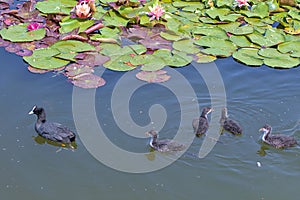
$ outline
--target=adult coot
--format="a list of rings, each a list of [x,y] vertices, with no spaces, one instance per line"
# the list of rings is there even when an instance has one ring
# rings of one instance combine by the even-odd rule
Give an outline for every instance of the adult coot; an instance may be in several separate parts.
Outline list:
[[[169,139],[159,140],[158,139],[158,135],[156,131],[152,130],[147,132],[146,131],[146,135],[150,136],[151,138],[149,145],[155,150],[159,151],[160,152],[169,152],[180,151],[184,150],[185,146],[186,145],[176,143],[175,141]]]
[[[222,133],[224,129],[225,130],[235,135],[239,135],[242,134],[242,128],[239,124],[239,123],[232,119],[228,118],[227,108],[223,108],[222,111],[220,122],[222,129]]]
[[[68,144],[74,141],[75,141],[76,136],[74,132],[73,132],[68,128],[58,123],[47,122],[46,119],[46,114],[44,109],[43,108],[39,108],[36,106],[32,107],[34,108],[27,114],[33,114],[37,115],[37,121],[35,124],[35,129],[38,134],[43,137],[52,141],[64,143]]]
[[[273,135],[271,135],[272,128],[270,125],[266,124],[265,126],[258,130],[263,132],[262,141],[276,148],[284,148],[293,146],[297,144],[297,141],[293,138],[295,137],[284,135],[279,134]]]
[[[211,111],[212,113],[212,108],[208,107],[204,107],[202,111],[202,113],[200,117],[193,120],[192,124],[194,131],[194,132],[198,137],[206,133],[208,129],[209,125],[208,119],[207,116]]]

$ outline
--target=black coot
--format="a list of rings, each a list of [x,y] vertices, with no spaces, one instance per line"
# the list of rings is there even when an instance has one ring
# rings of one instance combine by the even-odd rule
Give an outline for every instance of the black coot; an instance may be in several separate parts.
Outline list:
[[[68,144],[74,141],[75,141],[76,136],[74,132],[73,132],[68,128],[58,123],[47,122],[46,119],[46,114],[44,109],[36,106],[34,106],[32,110],[28,113],[37,115],[37,121],[35,124],[35,129],[38,134],[43,137],[52,141],[64,143]]]

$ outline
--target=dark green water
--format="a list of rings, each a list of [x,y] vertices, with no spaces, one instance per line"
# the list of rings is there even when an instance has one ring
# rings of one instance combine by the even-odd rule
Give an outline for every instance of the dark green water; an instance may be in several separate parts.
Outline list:
[[[268,199],[272,200],[289,199],[299,199],[300,193],[299,189],[300,148],[296,147],[285,150],[277,150],[262,144],[259,139],[258,129],[266,123],[273,125],[274,133],[278,132],[295,136],[300,143],[300,108],[299,104],[300,94],[300,68],[285,70],[276,70],[265,67],[255,68],[246,67],[229,59],[219,60],[216,64],[224,82],[227,104],[230,116],[240,122],[245,130],[242,136],[234,137],[229,134],[222,134],[218,142],[207,156],[201,159],[196,156],[205,137],[195,138],[189,149],[174,163],[162,169],[140,174],[127,173],[112,169],[96,159],[90,154],[87,147],[80,139],[84,133],[80,132],[77,142],[77,147],[74,151],[60,148],[36,139],[36,134],[33,128],[36,118],[27,114],[34,104],[45,107],[49,120],[60,122],[76,130],[73,118],[72,101],[73,86],[67,83],[64,76],[52,73],[38,75],[28,72],[22,58],[8,53],[1,49],[0,98],[1,111],[0,132],[0,156],[1,160],[0,171],[0,198],[4,200],[13,199],[87,199],[120,199],[124,200],[141,199],[219,199],[227,200],[236,199]],[[164,113],[167,117],[160,136],[171,139],[178,130],[187,135],[193,135],[190,121],[181,123],[180,114],[184,112],[190,116],[197,116],[198,110],[194,110],[193,104],[198,101],[201,107],[211,104],[211,96],[217,100],[222,94],[209,94],[205,82],[192,66],[177,69],[189,82],[197,94],[196,99],[188,93],[178,101],[176,94],[161,85],[147,84],[137,89],[132,96],[128,105],[121,92],[113,93],[114,89],[121,80],[124,87],[136,84],[136,80],[132,75],[122,79],[123,73],[105,71],[103,76],[107,81],[107,85],[97,90],[95,97],[95,109],[99,122],[110,141],[126,151],[149,153],[149,149],[147,145],[148,139],[131,137],[115,122],[116,115],[123,110],[129,110],[132,119],[123,119],[129,128],[131,120],[139,126],[147,126],[158,127],[159,120],[152,125],[148,113],[151,105],[158,104],[165,108]],[[148,159],[166,159],[170,156],[151,153]],[[177,81],[172,87],[185,91],[186,87],[181,81]],[[98,148],[105,154],[109,156],[112,160],[116,159],[109,149]],[[87,91],[81,91],[83,98]],[[82,120],[90,121],[83,115]],[[257,162],[261,162],[261,167],[257,167]],[[140,163],[132,163],[138,167]],[[115,98],[112,105],[111,98]],[[111,113],[116,109],[118,113]],[[141,138],[145,133],[141,132]],[[125,157],[117,159],[128,159]]]

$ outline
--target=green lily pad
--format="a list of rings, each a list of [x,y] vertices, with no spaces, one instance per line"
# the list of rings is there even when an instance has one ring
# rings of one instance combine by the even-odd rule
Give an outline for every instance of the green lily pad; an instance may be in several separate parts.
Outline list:
[[[57,49],[62,53],[73,53],[78,52],[91,51],[95,51],[96,49],[95,47],[87,43],[75,40],[67,40],[65,41],[59,41],[55,43],[50,47],[53,49]]]
[[[145,63],[141,68],[141,70],[146,71],[155,71],[159,70],[163,68],[167,65],[164,60],[164,59],[161,58],[157,56],[149,54],[145,54],[143,58],[145,59]]]
[[[149,71],[151,72],[146,71],[142,71],[136,74],[136,77],[140,80],[141,80],[152,83],[159,83],[167,81],[171,78],[169,77],[171,76],[167,75],[167,72],[163,70],[160,70],[156,71]]]
[[[161,32],[160,35],[161,37],[167,40],[173,41],[177,41],[183,39],[182,36],[171,34],[165,32]]]
[[[107,62],[103,64],[104,67],[111,70],[118,71],[129,71],[134,69],[138,66],[132,64],[131,61],[132,57],[130,55],[126,55],[126,54],[124,55],[116,55],[109,57],[112,59]]]
[[[34,7],[43,13],[48,14],[70,14],[71,9],[77,4],[77,1],[75,0],[46,0],[48,1],[37,2],[37,3]]]
[[[179,51],[180,51],[190,54],[195,54],[201,51],[200,50],[197,46],[194,45],[192,40],[184,39],[186,40],[175,41],[173,44],[173,48]]]
[[[242,48],[235,52],[234,52],[232,56],[237,60],[247,65],[252,66],[262,66],[260,65],[264,64],[262,56],[258,55],[258,49],[250,48]]]
[[[60,26],[59,32],[63,34],[64,33],[68,33],[72,31],[73,30],[78,28],[78,33],[82,32],[89,28],[90,27],[94,24],[94,20],[90,20],[75,18],[66,17],[59,23],[61,27]]]
[[[229,57],[236,49],[236,47],[231,41],[218,38],[209,36],[204,36],[199,39],[200,40],[195,40],[195,42],[194,43],[201,46],[210,47],[202,50],[200,51],[204,53],[206,54],[209,54],[217,56],[225,57]]]
[[[106,26],[112,26],[117,27],[122,26],[126,26],[129,21],[129,20],[124,18],[120,16],[114,12],[113,11],[109,11],[108,14],[104,15],[103,18],[103,24]]]
[[[207,63],[212,62],[218,58],[216,56],[208,55],[202,53],[198,53],[197,55],[196,53],[196,57],[195,61],[198,63]]]
[[[247,35],[247,36],[252,42],[264,47],[268,47],[276,45],[281,43],[285,41],[285,39],[283,35],[278,31],[277,31],[274,29],[267,29],[264,35],[263,35],[256,31],[251,34]]]
[[[194,34],[198,34],[202,35],[211,36],[223,39],[228,39],[228,37],[225,31],[222,29],[218,27],[202,26],[200,27],[196,27],[193,32]]]
[[[293,9],[289,11],[288,14],[290,16],[294,19],[299,20],[300,22],[300,17],[299,10]]]
[[[269,16],[269,6],[264,2],[260,2],[252,6],[251,10],[250,11],[246,10],[241,10],[240,12],[248,17],[255,17],[264,18],[268,16]]]
[[[298,58],[292,58],[289,54],[285,54],[281,53],[275,49],[271,48],[265,48],[267,49],[263,49],[259,50],[258,54],[264,57],[264,64],[270,66],[270,67],[283,68],[290,68],[298,66],[300,63],[300,59]]]
[[[235,0],[217,0],[216,2],[216,6],[219,7],[228,6],[229,5],[233,5],[234,1]]]
[[[233,35],[231,36],[230,36],[229,40],[233,42],[236,46],[241,47],[248,47],[252,46],[252,43],[246,38],[248,37],[243,36],[239,36]]]
[[[232,23],[223,25],[218,25],[218,27],[219,27],[226,31],[227,32],[228,32],[235,35],[244,35],[252,33],[254,30],[252,26],[247,25],[241,26],[242,25],[238,22],[236,22]]]
[[[211,7],[210,9],[206,10],[206,14],[213,19],[216,19],[218,17],[228,15],[230,12],[230,10],[226,8],[219,8]]]
[[[300,41],[288,41],[290,42],[285,42],[278,45],[278,50],[282,53],[291,53],[291,57],[296,57],[300,58]]]
[[[30,56],[24,56],[23,58],[27,63],[36,68],[43,69],[54,69],[62,67],[68,64],[70,62],[69,61],[53,57],[60,54],[60,51],[56,49],[48,48],[41,48],[43,49],[38,49],[34,50],[32,55]]]
[[[25,24],[20,24],[12,26],[10,26],[1,30],[0,29],[0,34],[3,39],[8,40],[12,42],[27,42],[37,40],[39,40],[45,37],[46,33],[46,30],[43,28],[38,29],[30,31],[27,30],[27,27],[29,23],[23,23]]]

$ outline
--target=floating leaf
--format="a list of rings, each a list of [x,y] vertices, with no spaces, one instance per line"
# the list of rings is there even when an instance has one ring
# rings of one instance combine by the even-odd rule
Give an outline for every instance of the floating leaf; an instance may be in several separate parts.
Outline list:
[[[68,33],[78,28],[78,33],[84,31],[90,27],[94,24],[94,20],[90,20],[75,18],[66,17],[58,24],[61,26],[59,30],[59,32],[63,34],[64,33]]]
[[[73,63],[75,64],[68,65],[65,69],[65,73],[67,77],[68,76],[70,78],[75,77],[82,74],[90,74],[94,72],[93,68],[89,66],[77,64]]]
[[[273,29],[270,29],[266,30],[266,31],[264,35],[263,35],[258,32],[255,32],[251,34],[247,35],[247,36],[252,42],[257,44],[261,46],[268,47],[276,45],[281,43],[285,41],[285,39],[283,35],[277,31]]]
[[[196,53],[196,57],[195,61],[198,63],[207,63],[212,62],[218,58],[216,56],[208,55],[202,53],[198,53],[197,55]]]
[[[74,85],[79,87],[88,89],[89,88],[97,88],[102,86],[105,85],[106,81],[102,78],[96,75],[92,74],[88,74],[81,76],[77,77],[71,81]]]
[[[231,35],[229,39],[237,46],[240,47],[248,47],[252,46],[252,43],[246,38],[248,37],[242,36]]]
[[[66,41],[59,41],[55,43],[51,46],[51,48],[55,48],[59,50],[62,53],[66,53],[90,51],[94,51],[96,50],[95,47],[87,43],[75,40],[68,40]]]
[[[200,27],[196,27],[193,32],[194,34],[198,34],[202,35],[211,36],[223,39],[228,39],[228,37],[225,31],[222,29],[218,27],[202,26]]]
[[[53,57],[60,54],[60,51],[56,50],[58,49],[47,48],[43,48],[41,49],[36,49],[31,56],[24,56],[23,58],[27,63],[36,68],[43,69],[54,69],[62,67],[68,64],[70,62],[68,61]]]
[[[251,11],[245,10],[241,10],[241,13],[245,14],[248,17],[257,17],[264,18],[268,16],[269,14],[269,6],[264,2],[259,2],[258,4],[254,5],[251,7]]]
[[[210,47],[202,50],[200,51],[206,54],[209,54],[217,56],[227,57],[231,55],[236,49],[236,47],[231,41],[209,36],[204,36],[199,39],[200,40],[195,40],[195,42],[194,43],[201,46]]]
[[[249,48],[242,48],[235,52],[234,52],[232,56],[237,60],[238,60],[243,63],[247,65],[254,66],[260,66],[264,63],[263,61],[263,57],[259,55],[258,54],[259,49]]]
[[[229,14],[230,10],[225,8],[218,8],[212,7],[206,11],[206,14],[213,19],[215,19],[220,16],[224,16],[228,14]]]
[[[152,83],[159,83],[164,82],[170,79],[170,77],[171,76],[167,75],[167,72],[163,70],[159,70],[157,71],[153,71],[149,72],[145,71],[142,71],[136,74],[136,77],[141,80]]]
[[[161,32],[160,35],[161,37],[167,40],[173,41],[177,41],[183,39],[182,37],[177,35],[171,34],[165,32]]]
[[[167,65],[165,61],[161,58],[157,56],[149,54],[145,54],[143,58],[145,59],[145,63],[141,68],[141,70],[146,71],[155,71],[159,70],[163,68]]]
[[[234,23],[233,23],[222,25],[217,25],[221,28],[225,30],[225,31],[235,35],[244,35],[252,33],[254,30],[252,26],[246,25],[241,26],[241,24],[237,22]]]
[[[282,53],[291,53],[292,58],[293,57],[298,57],[299,59],[300,55],[300,41],[288,41],[290,42],[285,42],[278,45],[278,50]]]
[[[293,58],[288,54],[283,54],[276,50],[277,49],[269,48],[265,48],[267,49],[263,49],[259,50],[258,54],[264,57],[264,64],[265,64],[271,67],[282,68],[291,68],[299,65],[300,63],[300,62],[299,58]]]
[[[30,71],[32,73],[43,74],[48,72],[51,70],[41,69],[35,68],[29,65],[28,66],[27,68],[29,72]]]
[[[109,59],[109,57],[107,56],[101,55],[100,53],[96,52],[84,52],[86,53],[81,53],[77,54],[76,59],[77,57],[77,63],[83,65],[87,65],[91,67],[96,66],[100,66],[107,62]]]
[[[70,14],[71,9],[77,4],[77,1],[75,0],[49,0],[47,1],[37,2],[36,6],[35,4],[36,9],[37,9],[44,13],[49,14]]]
[[[32,31],[27,31],[27,27],[29,23],[23,23],[25,24],[20,24],[12,26],[10,26],[6,29],[4,29],[0,30],[0,34],[3,39],[8,40],[12,42],[26,42],[30,41],[39,40],[45,37],[46,31],[44,28],[37,29]]]
[[[136,65],[134,65],[130,62],[132,58],[130,55],[116,55],[114,56],[110,56],[111,60],[110,60],[103,65],[105,68],[116,71],[128,71],[132,70],[136,68]]]
[[[184,52],[190,54],[195,54],[201,51],[200,50],[197,46],[194,45],[192,40],[184,39],[186,40],[175,41],[173,44],[173,48],[179,51]]]

